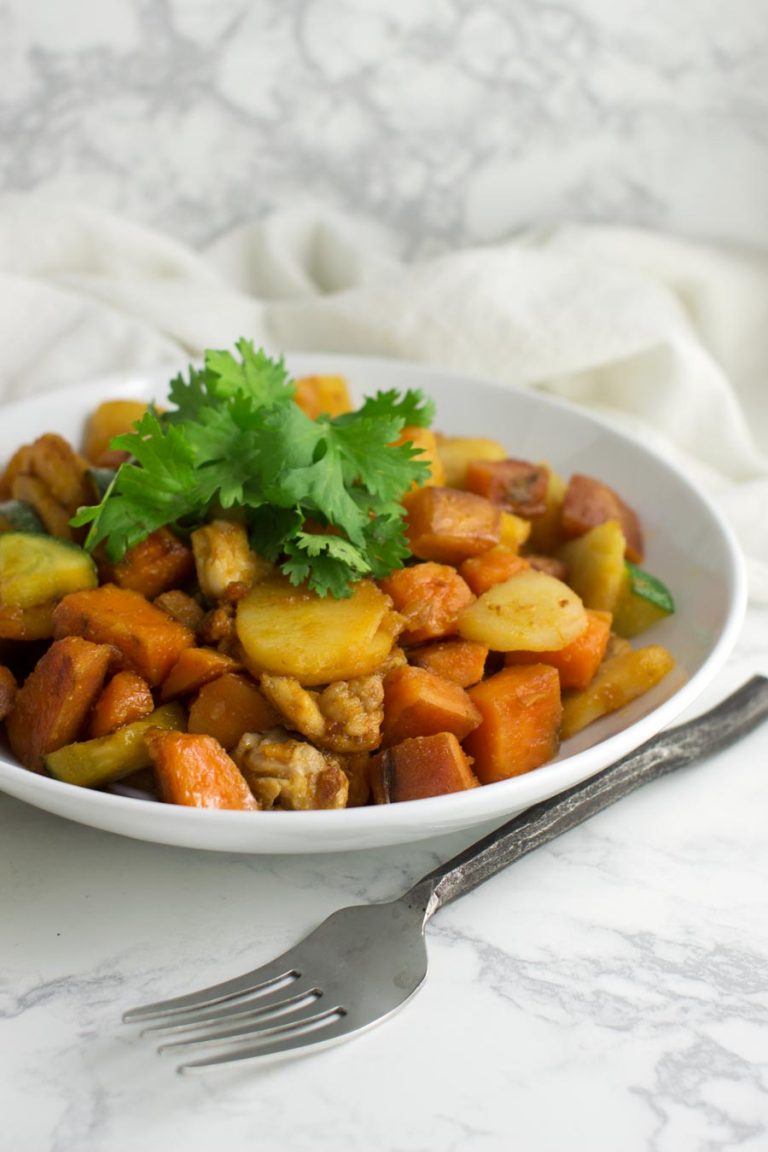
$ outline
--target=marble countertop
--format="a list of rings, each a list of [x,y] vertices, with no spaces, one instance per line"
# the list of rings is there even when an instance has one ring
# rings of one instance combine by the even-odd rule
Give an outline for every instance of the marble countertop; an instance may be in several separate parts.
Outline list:
[[[0,798],[0,832],[3,1044],[0,1050],[1,1147],[9,1152],[126,1152],[137,1149],[201,1152],[215,1146],[235,1152],[365,1149],[369,1152],[520,1149],[531,1152],[683,1152],[765,1148],[768,1143],[768,796],[768,725],[729,750],[648,787],[527,858],[437,915],[427,928],[431,975],[417,997],[390,1021],[346,1044],[287,1062],[178,1077],[173,1059],[119,1021],[125,1008],[236,974],[283,950],[332,910],[350,902],[387,899],[478,835],[477,830],[406,848],[299,858],[216,855],[145,844],[66,822],[7,797]],[[755,672],[768,672],[768,610],[751,609],[737,649],[692,712],[715,702]]]

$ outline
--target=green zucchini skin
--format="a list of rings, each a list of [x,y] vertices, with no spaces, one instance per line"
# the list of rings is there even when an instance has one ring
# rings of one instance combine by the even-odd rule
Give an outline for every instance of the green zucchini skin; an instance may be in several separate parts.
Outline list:
[[[0,532],[46,533],[42,522],[32,506],[25,502],[17,500],[0,501]]]
[[[1,532],[0,537],[0,607],[26,609],[57,600],[72,592],[96,587],[98,583],[97,569],[92,557],[77,544],[36,532]]]

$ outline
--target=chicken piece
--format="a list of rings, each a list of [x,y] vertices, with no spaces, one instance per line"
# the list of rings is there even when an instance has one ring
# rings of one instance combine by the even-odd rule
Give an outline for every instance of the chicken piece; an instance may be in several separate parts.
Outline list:
[[[265,734],[249,733],[241,738],[232,755],[247,781],[251,791],[263,809],[278,808],[293,810],[337,809],[346,807],[349,791],[348,778],[335,756],[323,752],[309,743],[292,738],[283,729],[275,729]]]
[[[345,681],[337,681],[318,691],[306,690],[296,678],[263,673],[260,680],[261,691],[283,716],[286,727],[298,731],[320,747],[334,752],[349,753],[376,749],[380,742],[383,717],[383,677],[380,673]]]
[[[246,528],[240,523],[223,520],[215,520],[192,532],[191,539],[198,580],[201,590],[208,599],[214,601],[240,598],[246,593],[254,582],[271,570],[271,566],[250,548]]]

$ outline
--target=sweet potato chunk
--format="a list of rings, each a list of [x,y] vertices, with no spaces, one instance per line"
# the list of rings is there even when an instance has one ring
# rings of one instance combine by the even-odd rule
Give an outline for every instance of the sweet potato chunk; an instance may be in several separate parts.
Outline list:
[[[502,460],[473,460],[468,465],[466,473],[466,489],[490,500],[516,515],[526,518],[542,515],[546,510],[546,499],[549,476],[548,469],[544,466],[516,459],[507,458]]]
[[[410,663],[418,667],[423,668],[445,679],[450,680],[464,688],[476,683],[483,678],[488,652],[488,647],[473,641],[458,639],[436,642],[410,651],[408,658]]]
[[[279,723],[279,714],[267,701],[253,680],[245,674],[227,672],[203,686],[190,707],[188,727],[190,732],[207,733],[215,737],[224,748],[228,750],[234,747],[245,733],[268,731]]]
[[[528,772],[552,758],[558,750],[562,708],[558,673],[552,666],[540,663],[529,666],[508,667],[469,689],[468,694],[481,713],[482,722],[464,741],[465,750],[474,760],[474,771],[482,784],[491,783]]]
[[[379,582],[381,589],[390,596],[396,611],[406,620],[406,627],[400,638],[402,644],[413,644],[456,634],[458,613],[475,599],[466,582],[453,567],[432,562],[425,562],[397,570]]]
[[[103,559],[98,565],[102,582],[111,582],[121,587],[131,589],[152,600],[160,594],[187,582],[194,573],[194,561],[191,548],[166,528],[161,528],[127,551],[122,560],[114,564]]]
[[[381,804],[426,798],[474,788],[479,783],[472,771],[471,764],[454,734],[447,731],[431,735],[409,738],[373,757],[370,766],[371,784],[375,803]]]
[[[337,375],[316,375],[298,378],[295,382],[294,401],[310,419],[315,419],[322,414],[336,416],[351,411],[352,404],[345,378]]]
[[[195,643],[194,635],[134,591],[107,584],[98,588],[70,594],[64,597],[54,611],[54,634],[56,638],[77,634],[96,643],[108,644],[119,650],[124,668],[135,671],[154,687],[163,682],[183,650]]]
[[[228,672],[235,672],[241,667],[233,658],[213,648],[187,648],[182,651],[173,667],[161,686],[160,697],[163,701],[187,695],[196,692],[206,684]]]
[[[480,723],[481,715],[463,688],[424,669],[407,665],[403,665],[389,673],[384,682],[384,719],[382,729],[384,743],[391,746],[411,737],[432,735],[442,732],[452,732],[460,741]]]
[[[480,595],[494,585],[505,581],[517,573],[529,567],[529,561],[519,555],[513,550],[504,546],[497,546],[478,556],[467,559],[460,565],[459,572],[475,595]]]
[[[106,684],[94,706],[90,724],[90,736],[94,738],[108,735],[127,724],[146,718],[154,709],[154,702],[150,688],[146,681],[136,673],[129,671],[120,671]]]
[[[7,716],[11,709],[14,701],[17,689],[16,681],[10,669],[4,666],[0,665],[0,720],[2,720]]]
[[[579,636],[560,650],[536,652],[515,651],[507,653],[504,663],[511,665],[543,663],[550,664],[557,669],[560,677],[561,688],[585,688],[593,679],[604,657],[611,629],[611,613],[586,609],[587,627]]]
[[[641,527],[636,514],[611,487],[592,477],[575,473],[570,479],[564,498],[561,513],[561,530],[566,538],[580,537],[590,529],[611,520],[618,521],[626,539],[626,556],[631,562],[640,563],[643,558],[644,547]]]
[[[420,559],[458,565],[468,557],[478,555],[499,543],[501,532],[501,513],[499,508],[489,501],[472,493],[444,487],[428,486],[408,493],[403,500],[407,513],[407,535],[412,552]]]
[[[144,739],[154,766],[162,797],[166,802],[185,806],[234,810],[258,810],[259,806],[239,768],[218,742],[212,736],[169,731],[153,728],[145,735]]]
[[[38,771],[42,769],[44,755],[76,740],[101,689],[114,652],[105,644],[93,643],[78,636],[68,636],[54,642],[37,664],[17,693],[13,706],[6,719],[6,730],[13,753],[25,767]]]

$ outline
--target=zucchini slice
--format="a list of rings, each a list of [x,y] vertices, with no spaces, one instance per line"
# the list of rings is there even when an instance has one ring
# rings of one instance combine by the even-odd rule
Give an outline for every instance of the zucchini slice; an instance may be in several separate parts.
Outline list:
[[[614,613],[613,628],[619,635],[629,638],[636,636],[675,611],[674,599],[668,588],[660,579],[631,562],[625,560],[625,576]]]
[[[99,787],[114,782],[152,764],[143,736],[152,728],[184,731],[186,727],[186,712],[179,703],[171,703],[159,707],[147,717],[124,726],[109,735],[66,745],[44,756],[45,767],[50,775],[61,781],[83,787]]]
[[[74,543],[38,533],[26,532],[0,532],[0,607],[28,608],[59,599],[71,592],[97,587],[98,582],[96,567],[90,555]]]

